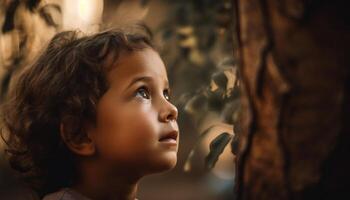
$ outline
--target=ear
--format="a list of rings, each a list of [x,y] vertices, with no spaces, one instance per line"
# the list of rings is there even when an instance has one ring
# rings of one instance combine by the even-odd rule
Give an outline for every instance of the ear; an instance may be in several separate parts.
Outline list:
[[[60,135],[63,141],[70,150],[74,153],[81,156],[90,156],[94,155],[96,150],[94,141],[91,138],[91,133],[89,129],[85,129],[88,127],[84,125],[84,130],[87,132],[82,136],[78,136],[74,137],[68,130],[71,130],[70,123],[66,123],[62,122],[60,124]]]

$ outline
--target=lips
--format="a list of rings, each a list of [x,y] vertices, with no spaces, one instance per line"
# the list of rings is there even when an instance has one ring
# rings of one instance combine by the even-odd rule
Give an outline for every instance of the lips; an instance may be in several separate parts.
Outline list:
[[[176,142],[178,137],[178,131],[174,130],[175,131],[171,131],[162,135],[161,136],[159,140],[161,142]]]

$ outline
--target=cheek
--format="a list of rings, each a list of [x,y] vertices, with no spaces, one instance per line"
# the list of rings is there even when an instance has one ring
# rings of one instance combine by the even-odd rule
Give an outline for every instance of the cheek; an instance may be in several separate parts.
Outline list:
[[[158,140],[158,128],[155,113],[142,107],[128,106],[122,106],[101,110],[98,120],[98,127],[97,146],[101,154],[107,158],[112,159],[117,159],[122,160],[127,159],[130,161],[141,155],[151,151],[156,147]]]
[[[125,104],[122,106],[107,106],[103,109],[98,110],[97,125],[97,130],[95,136],[95,141],[98,154],[101,161],[109,166],[122,166],[131,170],[132,166],[138,167],[133,170],[138,170],[145,174],[150,173],[158,172],[170,169],[175,166],[177,158],[175,151],[171,151],[163,146],[159,142],[159,138],[161,131],[161,125],[158,119],[158,113],[148,105],[142,104]]]
[[[128,149],[130,149],[131,146],[133,151],[139,152],[144,152],[149,151],[154,148],[158,139],[159,128],[155,117],[153,111],[145,112],[141,111],[143,110],[134,110],[134,112],[129,112],[124,115],[123,124],[121,127],[122,139],[126,144],[130,145]]]

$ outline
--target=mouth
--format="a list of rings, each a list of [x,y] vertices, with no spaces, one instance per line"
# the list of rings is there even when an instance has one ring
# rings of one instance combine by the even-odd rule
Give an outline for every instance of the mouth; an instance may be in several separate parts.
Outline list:
[[[176,131],[171,131],[167,133],[162,135],[159,140],[159,142],[168,143],[170,143],[177,144],[178,132],[179,131],[174,130]]]

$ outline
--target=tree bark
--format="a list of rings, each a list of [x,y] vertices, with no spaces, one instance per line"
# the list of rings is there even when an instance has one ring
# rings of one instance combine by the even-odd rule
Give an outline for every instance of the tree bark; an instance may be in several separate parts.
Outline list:
[[[350,13],[345,0],[326,1],[322,0],[235,0],[236,29],[238,44],[235,54],[239,61],[243,92],[242,97],[242,135],[239,142],[236,185],[237,199],[337,199],[344,195],[349,197],[348,189],[350,178],[350,161],[349,157],[350,149],[350,50]]]

